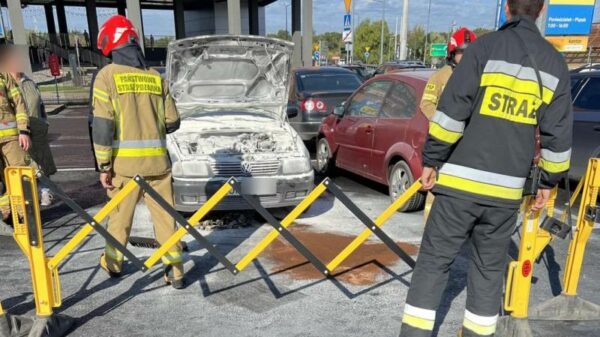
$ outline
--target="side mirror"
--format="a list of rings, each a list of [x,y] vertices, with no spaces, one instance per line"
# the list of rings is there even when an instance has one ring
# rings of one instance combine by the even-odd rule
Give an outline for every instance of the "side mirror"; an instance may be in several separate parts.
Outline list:
[[[342,117],[344,114],[344,106],[342,103],[342,105],[335,107],[333,111],[333,114],[338,117]]]
[[[288,118],[293,118],[297,116],[298,116],[299,112],[298,107],[294,105],[288,105],[287,110],[287,114]]]

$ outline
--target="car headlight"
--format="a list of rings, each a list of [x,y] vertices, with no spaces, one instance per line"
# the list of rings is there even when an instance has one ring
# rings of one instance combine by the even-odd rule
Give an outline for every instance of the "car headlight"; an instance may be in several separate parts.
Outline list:
[[[282,170],[283,174],[294,174],[305,173],[311,170],[310,159],[302,157],[304,158],[295,158],[287,159],[283,161]]]
[[[182,172],[185,177],[210,177],[210,170],[209,166],[207,162],[199,161],[184,161],[186,162],[181,162]]]

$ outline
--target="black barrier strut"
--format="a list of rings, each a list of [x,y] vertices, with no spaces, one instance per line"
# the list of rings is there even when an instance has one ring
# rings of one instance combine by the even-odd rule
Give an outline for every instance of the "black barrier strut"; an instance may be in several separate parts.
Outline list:
[[[33,190],[32,186],[31,181],[28,176],[21,176],[22,183],[24,200],[25,208],[25,214],[27,223],[29,240],[31,245],[37,247],[39,243],[38,240],[38,232],[37,219],[35,215],[34,204]]]
[[[116,240],[105,228],[96,222],[92,216],[83,209],[74,201],[69,197],[56,185],[52,181],[39,172],[36,177],[57,196],[81,218],[89,224],[113,247],[122,253],[132,263],[138,268],[144,272],[148,270],[146,267],[141,260],[140,260],[123,245]]]
[[[301,254],[321,272],[326,276],[331,276],[329,271],[325,265],[315,256],[298,240],[278,221],[261,205],[256,196],[250,196],[242,193],[237,184],[234,187],[240,196],[253,208],[276,230]]]
[[[401,248],[379,227],[363,212],[343,193],[336,184],[331,181],[326,185],[327,189],[343,204],[368,228],[391,250],[413,269],[414,269],[416,263],[409,254],[408,254]]]
[[[218,249],[203,236],[179,213],[170,205],[152,188],[148,184],[140,175],[134,177],[134,181],[171,216],[173,217],[176,222],[180,225],[201,244],[222,264],[233,274],[236,275],[240,272]],[[227,181],[235,188],[238,182],[233,179]]]

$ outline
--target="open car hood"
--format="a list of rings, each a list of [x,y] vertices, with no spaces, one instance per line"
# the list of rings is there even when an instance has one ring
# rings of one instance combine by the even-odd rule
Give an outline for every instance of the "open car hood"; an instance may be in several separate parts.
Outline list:
[[[293,44],[282,40],[255,36],[215,35],[189,38],[174,41],[169,44],[167,58],[167,76],[171,93],[182,116],[198,115],[207,110],[251,109],[258,110],[278,118],[284,118],[288,99],[288,80]]]

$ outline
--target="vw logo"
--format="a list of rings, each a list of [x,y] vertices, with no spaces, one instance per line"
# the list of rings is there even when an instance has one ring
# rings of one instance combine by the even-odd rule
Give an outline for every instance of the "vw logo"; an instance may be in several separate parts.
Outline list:
[[[242,173],[249,175],[253,174],[252,173],[252,167],[250,163],[248,162],[242,162],[241,165],[241,169]]]

